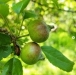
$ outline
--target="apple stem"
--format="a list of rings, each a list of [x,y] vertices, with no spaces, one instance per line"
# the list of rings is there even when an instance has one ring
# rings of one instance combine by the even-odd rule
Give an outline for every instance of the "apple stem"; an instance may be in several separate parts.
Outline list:
[[[45,57],[41,54],[43,53],[41,53],[38,60],[45,60]]]

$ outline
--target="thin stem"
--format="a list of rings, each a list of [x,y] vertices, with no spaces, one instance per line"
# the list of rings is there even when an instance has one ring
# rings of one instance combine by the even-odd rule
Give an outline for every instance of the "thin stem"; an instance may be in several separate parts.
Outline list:
[[[23,35],[16,38],[18,39],[26,36],[29,36],[29,34],[25,34],[27,35]]]
[[[23,20],[24,22],[23,18],[22,20],[19,31],[18,36],[20,35],[22,24],[23,26]]]

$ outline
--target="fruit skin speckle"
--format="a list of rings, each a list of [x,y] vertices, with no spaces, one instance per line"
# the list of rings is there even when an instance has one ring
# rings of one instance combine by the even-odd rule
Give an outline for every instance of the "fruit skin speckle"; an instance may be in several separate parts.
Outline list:
[[[25,62],[27,64],[31,65],[36,63],[39,59],[39,57],[41,53],[41,49],[39,45],[37,43],[33,42],[28,42],[30,43],[27,43],[21,51],[20,56],[23,62]]]
[[[49,36],[49,28],[48,27],[43,21],[39,20],[34,20],[33,22],[32,20],[28,26],[29,36],[30,34],[31,39],[35,42],[39,43],[43,42],[47,40]]]

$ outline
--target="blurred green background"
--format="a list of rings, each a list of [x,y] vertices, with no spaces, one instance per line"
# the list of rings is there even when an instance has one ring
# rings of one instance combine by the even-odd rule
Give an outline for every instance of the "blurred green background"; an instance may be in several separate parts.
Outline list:
[[[44,20],[48,26],[49,25],[56,27],[50,31],[50,34],[48,40],[47,40],[43,43],[39,45],[42,45],[52,46],[61,52],[69,59],[75,63],[76,61],[76,0],[58,0],[58,3],[54,3],[52,2],[56,0],[49,1],[51,0],[37,0],[37,3],[33,2],[34,0],[30,2],[26,9],[28,10],[32,10],[37,11],[35,12],[43,16]],[[40,61],[38,62],[34,65],[28,65],[26,64],[21,61],[23,66],[23,70],[24,74],[22,75],[76,75],[76,63],[74,66],[72,71],[70,72],[66,72],[58,68],[53,65],[46,59],[44,61]],[[17,0],[14,0],[9,2],[8,2],[10,10],[10,12],[5,21],[8,21],[9,19],[9,23],[8,26],[4,23],[2,18],[0,18],[0,26],[6,27],[7,29],[16,35],[18,34],[19,26],[20,28],[19,23],[21,23],[20,19],[21,20],[22,19],[21,16],[18,20],[16,17],[17,17],[17,13],[16,15],[11,9],[11,6],[13,2],[17,2]],[[23,23],[23,24],[22,28],[21,33],[20,35],[24,35],[26,33],[27,35],[28,31],[24,29],[27,29],[26,26],[28,24],[28,20],[25,20]],[[10,60],[10,56],[8,56],[8,57],[1,60],[0,63],[0,74],[5,63],[9,58]],[[25,37],[21,38],[22,39],[17,41],[19,42],[21,46],[23,46],[23,42],[28,40],[29,38],[30,37],[24,38]],[[58,7],[56,6],[57,4],[58,6]],[[18,0],[19,1],[21,0]]]

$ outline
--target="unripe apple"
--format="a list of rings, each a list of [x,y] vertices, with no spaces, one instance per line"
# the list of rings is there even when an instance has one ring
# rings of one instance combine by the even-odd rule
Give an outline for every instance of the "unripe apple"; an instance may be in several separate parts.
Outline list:
[[[27,64],[31,65],[36,63],[40,58],[41,53],[41,49],[39,45],[37,43],[33,42],[28,42],[30,43],[27,43],[21,51],[20,56],[24,63],[25,62]]]
[[[34,42],[38,42],[39,43],[43,42],[47,40],[49,36],[49,29],[45,22],[40,20],[34,20],[30,22],[28,26],[28,28],[29,34],[31,38]]]

